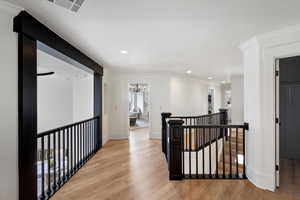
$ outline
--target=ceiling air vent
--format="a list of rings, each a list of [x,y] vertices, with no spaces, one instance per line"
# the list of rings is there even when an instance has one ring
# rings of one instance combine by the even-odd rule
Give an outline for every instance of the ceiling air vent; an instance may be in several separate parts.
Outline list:
[[[85,0],[47,0],[50,2],[65,8],[74,12],[78,12],[78,11],[82,5]]]

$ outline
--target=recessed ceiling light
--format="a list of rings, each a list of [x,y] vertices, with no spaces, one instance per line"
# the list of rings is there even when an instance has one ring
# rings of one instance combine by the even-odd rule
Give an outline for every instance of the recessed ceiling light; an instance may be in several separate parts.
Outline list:
[[[187,74],[191,74],[193,72],[191,70],[187,70],[186,72]]]
[[[214,78],[212,77],[208,77],[208,80],[212,80]]]
[[[127,54],[128,52],[125,50],[121,50],[122,55],[123,54]]]

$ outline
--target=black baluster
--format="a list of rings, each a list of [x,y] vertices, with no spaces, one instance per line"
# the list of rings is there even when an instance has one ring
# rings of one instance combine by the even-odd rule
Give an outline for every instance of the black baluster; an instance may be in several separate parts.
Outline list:
[[[183,134],[184,134],[181,141],[182,145],[182,169],[183,173],[182,173],[185,178],[185,140],[184,142],[185,134],[185,129],[183,129]]]
[[[70,166],[71,160],[71,156],[70,152],[71,154],[70,143],[70,129],[73,127],[69,127],[67,130],[67,155],[68,153],[67,160],[67,177],[65,178],[69,178],[70,176]]]
[[[80,122],[79,127],[79,140],[80,138],[79,147],[79,155],[80,161],[79,159],[80,163],[79,161],[80,165],[79,163],[80,168],[82,165],[82,125]]]
[[[81,136],[80,138],[81,130],[81,125],[79,124],[77,124],[77,132],[78,130],[77,135],[77,140],[78,138],[77,143],[77,154],[78,152],[77,159],[77,170],[79,170],[81,164],[80,164],[81,162],[81,158],[80,160],[81,156],[81,144],[80,146],[81,142]]]
[[[191,152],[192,148],[191,143],[191,128],[188,128],[189,138],[189,176],[191,179]]]
[[[87,124],[87,156],[89,159],[89,154],[90,142],[90,138],[89,133],[90,135],[89,126],[90,121],[88,121]]]
[[[202,164],[203,178],[205,178],[205,142],[206,144],[205,139],[205,128],[203,128],[203,138],[202,153],[202,162],[203,160]]]
[[[71,130],[70,137],[70,147],[71,145],[70,150],[70,154],[71,158],[70,161],[71,159],[70,165],[71,163],[71,168],[70,172],[71,170],[70,177],[74,172],[74,167],[73,162],[74,164],[73,155],[74,154],[73,147],[73,140],[74,126],[72,126],[70,130]]]
[[[52,190],[51,187],[51,167],[50,163],[51,165],[50,161],[51,157],[50,159],[51,155],[49,154],[51,153],[50,151],[51,147],[50,149],[51,145],[50,147],[51,141],[50,135],[49,133],[47,141],[48,145],[48,159],[47,157],[48,161],[48,190],[47,195],[50,196],[52,192],[50,191]]]
[[[225,178],[225,142],[224,138],[225,136],[224,135],[225,131],[223,127],[222,129],[222,135],[223,133],[222,137],[222,141],[223,145],[222,143],[223,155],[223,178]]]
[[[45,158],[44,153],[45,153],[44,144],[44,136],[42,136],[41,139],[41,177],[42,175],[41,180],[41,199],[45,199],[45,182],[44,178],[45,180],[44,164],[45,164],[44,162]]]
[[[229,132],[230,130],[229,135],[229,143],[230,157],[230,178],[232,178],[232,153],[231,146],[231,142],[232,136],[231,138],[232,131],[231,127],[230,129]]]
[[[61,154],[60,156],[61,152],[61,142],[60,144],[61,131],[58,131],[58,186],[60,186],[61,182]]]
[[[93,142],[92,150],[92,154],[94,154],[95,146],[95,128],[94,130],[95,121],[92,121],[92,128],[91,126],[92,130],[92,144]]]
[[[246,157],[245,152],[245,129],[243,126],[243,134],[242,132],[243,136],[242,134],[243,138],[243,178],[246,178],[246,174],[245,159],[245,155]]]
[[[211,168],[211,128],[209,128],[209,173],[210,179],[212,177]]]
[[[199,138],[198,133],[198,128],[196,128],[196,177],[199,178],[198,173],[198,154],[199,148],[198,147],[199,141],[197,140],[199,140],[198,136]]]
[[[83,123],[83,159],[85,164],[86,160],[86,146],[85,141],[86,143],[86,137],[85,139],[86,135],[86,128],[85,124],[87,123]]]
[[[239,178],[238,161],[238,128],[236,128],[236,178]]]
[[[66,178],[66,173],[65,158],[65,147],[66,145],[65,144],[66,130],[65,128],[63,131],[63,177],[62,181],[65,182]]]
[[[219,177],[218,172],[218,145],[219,139],[218,141],[219,138],[217,134],[217,127],[215,130],[216,144],[216,177],[218,178]]]

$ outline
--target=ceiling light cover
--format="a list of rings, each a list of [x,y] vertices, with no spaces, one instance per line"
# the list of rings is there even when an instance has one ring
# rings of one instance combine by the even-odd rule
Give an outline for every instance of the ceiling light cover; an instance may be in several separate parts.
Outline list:
[[[48,0],[48,2],[50,2],[67,9],[72,11],[73,12],[78,12],[80,8],[84,2],[86,0]]]
[[[122,55],[123,54],[127,54],[128,52],[125,50],[121,50]]]

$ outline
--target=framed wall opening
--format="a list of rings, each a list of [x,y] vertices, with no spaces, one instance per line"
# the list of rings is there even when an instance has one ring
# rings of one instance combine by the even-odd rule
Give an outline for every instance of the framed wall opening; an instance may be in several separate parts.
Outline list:
[[[102,144],[102,84],[103,68],[101,66],[78,50],[55,33],[38,21],[25,11],[22,11],[19,15],[14,18],[14,31],[18,33],[18,71],[19,81],[18,85],[19,103],[19,179],[19,199],[47,199],[53,195],[78,169],[83,166],[85,162],[101,148]],[[37,77],[38,71],[38,51],[44,52],[62,60],[82,70],[85,70],[93,75],[93,105],[92,110],[94,118],[48,131],[38,135],[38,81]],[[48,144],[42,142],[42,149],[46,145],[51,150],[50,144],[54,148],[53,152],[54,158],[54,180],[58,177],[58,181],[41,196],[38,196],[38,162],[38,140],[45,141],[44,136],[48,136]],[[58,159],[62,159],[60,151],[61,143],[65,144],[65,141],[74,141],[77,143],[69,142],[73,145],[78,145],[74,154],[69,151],[69,156],[75,158],[74,167],[70,168],[69,174],[65,171],[61,172],[66,176],[62,179],[56,175],[56,166],[61,167],[65,167],[65,165],[55,164],[57,155]],[[86,133],[93,133],[91,140],[84,140]],[[56,148],[58,144],[59,153],[56,155]],[[85,151],[91,146],[93,147],[91,151]],[[51,166],[51,160],[48,159],[48,166]],[[42,172],[47,169],[41,168]],[[74,137],[70,136],[74,133]],[[48,150],[48,158],[50,154]],[[42,157],[46,156],[42,153]],[[60,169],[57,173],[61,173]],[[63,151],[65,154],[65,147]]]
[[[148,139],[150,136],[150,121],[151,123],[150,116],[151,116],[150,109],[150,95],[149,84],[145,83],[132,83],[128,84],[128,133],[129,139],[135,140],[138,139]]]

